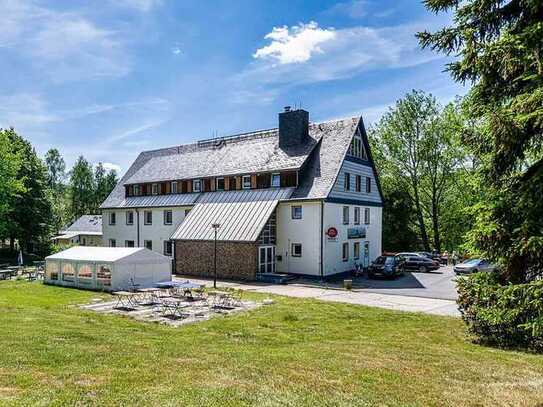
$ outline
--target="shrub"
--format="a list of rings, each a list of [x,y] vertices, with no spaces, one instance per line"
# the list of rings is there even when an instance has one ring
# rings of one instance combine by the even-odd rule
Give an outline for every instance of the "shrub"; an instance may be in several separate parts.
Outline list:
[[[475,335],[480,342],[507,347],[520,347],[543,351],[543,280],[534,281],[526,284],[515,284],[501,285],[497,275],[492,273],[476,273],[468,277],[458,279],[458,287],[459,297],[457,301],[463,319],[467,325],[469,332]]]

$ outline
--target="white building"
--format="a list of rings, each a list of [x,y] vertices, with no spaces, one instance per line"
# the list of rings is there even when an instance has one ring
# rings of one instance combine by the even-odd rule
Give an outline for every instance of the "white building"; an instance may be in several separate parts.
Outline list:
[[[53,237],[52,240],[55,244],[64,245],[98,246],[102,246],[102,215],[83,215],[68,227],[61,231],[59,235]]]
[[[254,279],[258,273],[280,272],[324,277],[352,270],[357,262],[365,266],[381,253],[382,194],[361,117],[322,123],[310,123],[307,111],[287,109],[279,115],[279,128],[242,134],[141,153],[111,194],[102,205],[104,246],[145,247],[174,257],[174,271],[181,274],[210,275],[213,269],[215,231],[211,224],[217,224],[217,273],[223,277]]]

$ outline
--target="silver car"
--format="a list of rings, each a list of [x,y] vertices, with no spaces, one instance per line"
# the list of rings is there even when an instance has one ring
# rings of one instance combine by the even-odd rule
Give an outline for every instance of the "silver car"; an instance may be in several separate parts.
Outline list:
[[[468,274],[477,272],[482,271],[488,272],[495,271],[496,267],[490,263],[486,260],[482,259],[471,259],[462,263],[455,265],[453,269],[456,274]]]

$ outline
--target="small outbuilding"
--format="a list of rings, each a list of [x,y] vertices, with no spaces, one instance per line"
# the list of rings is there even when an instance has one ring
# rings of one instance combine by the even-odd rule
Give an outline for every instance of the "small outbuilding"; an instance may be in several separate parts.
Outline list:
[[[44,282],[50,284],[96,290],[113,291],[127,290],[136,287],[141,288],[152,287],[157,283],[171,281],[171,258],[145,248],[84,247],[76,246],[50,256],[46,257],[46,269]]]

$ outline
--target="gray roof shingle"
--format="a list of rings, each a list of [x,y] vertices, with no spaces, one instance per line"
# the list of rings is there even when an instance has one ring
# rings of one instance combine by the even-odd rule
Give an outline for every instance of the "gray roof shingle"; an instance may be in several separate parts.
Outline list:
[[[102,215],[83,215],[73,223],[67,228],[62,232],[102,232]]]
[[[293,199],[313,199],[326,198],[332,187],[353,135],[360,121],[359,117],[309,124],[309,141],[302,145],[286,148],[279,148],[278,129],[274,129],[241,135],[232,139],[227,139],[218,146],[208,143],[204,145],[197,143],[143,152],[138,157],[102,205],[101,208],[127,207],[124,185],[128,184],[183,179],[296,169],[301,169],[299,186],[292,195]],[[153,206],[144,201],[146,197],[133,197],[130,206]]]

